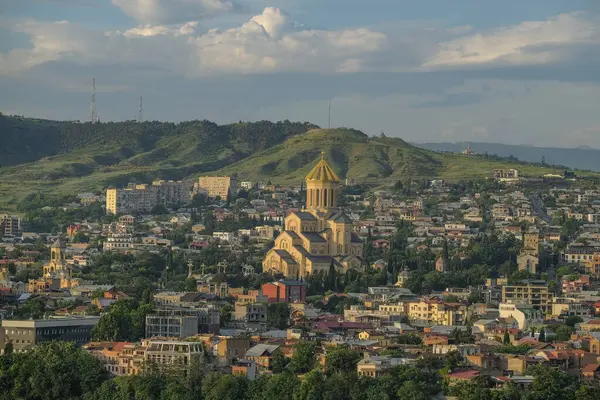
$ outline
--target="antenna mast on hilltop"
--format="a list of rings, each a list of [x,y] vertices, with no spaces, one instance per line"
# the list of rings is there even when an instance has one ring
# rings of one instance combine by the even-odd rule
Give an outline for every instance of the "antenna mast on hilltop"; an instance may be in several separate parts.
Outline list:
[[[329,98],[328,109],[328,129],[332,128],[331,127],[331,98]]]
[[[138,119],[138,122],[143,122],[143,100],[142,96],[140,96],[139,101]]]
[[[93,78],[92,87],[92,93],[90,97],[89,122],[94,123],[100,122],[99,121],[99,120],[95,102],[96,89],[95,82],[95,77]]]

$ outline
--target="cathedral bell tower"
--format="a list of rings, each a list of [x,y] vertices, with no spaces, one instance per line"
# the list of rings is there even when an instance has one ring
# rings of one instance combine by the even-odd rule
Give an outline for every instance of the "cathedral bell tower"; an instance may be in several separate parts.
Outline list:
[[[306,177],[306,209],[310,211],[325,212],[337,208],[338,203],[340,179],[325,160],[324,152],[321,152],[321,159],[313,169],[309,173]]]

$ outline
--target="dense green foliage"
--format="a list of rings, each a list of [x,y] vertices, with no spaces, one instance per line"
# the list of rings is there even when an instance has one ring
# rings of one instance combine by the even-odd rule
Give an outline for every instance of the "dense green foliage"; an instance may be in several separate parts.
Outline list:
[[[278,303],[268,304],[267,315],[267,322],[268,326],[277,328],[278,329],[283,329],[287,328],[289,322],[290,314],[290,309],[288,304],[283,302]]]
[[[0,151],[0,157],[3,161],[3,166],[19,164],[34,161],[44,157],[54,156],[84,149],[94,149],[99,153],[103,151],[116,150],[114,153],[92,154],[98,165],[112,165],[122,160],[146,153],[141,161],[154,162],[160,160],[160,156],[155,150],[167,149],[176,144],[175,140],[182,138],[197,140],[186,143],[197,156],[221,150],[224,145],[235,152],[256,151],[278,143],[288,137],[318,127],[308,123],[293,123],[288,121],[273,123],[266,121],[251,123],[239,123],[220,126],[209,121],[193,121],[174,123],[151,121],[140,123],[134,121],[101,123],[94,124],[62,121],[39,120],[6,116],[0,116],[0,140],[5,144]]]
[[[73,343],[65,343],[58,342],[39,345],[30,351],[0,356],[0,399],[13,400],[13,399],[52,400],[60,399],[69,400],[81,399],[86,395],[95,391],[107,378],[107,374],[99,360],[81,350]]]
[[[135,300],[121,300],[112,304],[108,312],[103,314],[92,332],[93,339],[99,341],[137,341],[145,336],[145,316],[154,309],[152,304],[143,304],[139,305]]]
[[[599,389],[580,384],[576,377],[545,366],[534,366],[527,372],[535,377],[530,390],[524,391],[509,383],[502,389],[494,389],[492,381],[484,376],[471,381],[449,386],[435,369],[455,367],[460,361],[460,357],[447,356],[445,361],[429,357],[414,367],[404,366],[395,367],[376,379],[356,376],[355,365],[360,356],[352,350],[342,348],[327,350],[327,375],[315,367],[315,347],[313,342],[302,342],[297,349],[290,365],[282,368],[282,372],[271,375],[263,375],[252,382],[241,376],[212,372],[204,360],[193,359],[187,374],[174,371],[162,372],[151,368],[137,376],[125,376],[110,379],[99,361],[73,344],[67,343],[44,343],[25,353],[0,355],[0,399],[47,400],[65,399],[104,400],[328,400],[406,400],[426,400],[442,392],[462,399],[483,400],[591,400],[599,397]],[[305,373],[301,381],[294,371]]]

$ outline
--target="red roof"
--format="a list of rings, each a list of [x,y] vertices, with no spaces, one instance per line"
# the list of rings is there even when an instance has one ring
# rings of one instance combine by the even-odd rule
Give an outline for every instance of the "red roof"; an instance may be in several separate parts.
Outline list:
[[[121,352],[126,345],[130,344],[130,342],[115,342],[114,347],[113,345],[113,350],[116,351]]]
[[[582,368],[582,372],[585,373],[593,373],[597,371],[600,366],[599,364],[587,364]]]
[[[453,379],[469,380],[480,375],[480,372],[475,370],[468,370],[464,371],[459,371],[452,373],[448,374],[448,378]]]
[[[349,322],[323,321],[313,324],[313,328],[321,330],[344,329],[372,329],[373,327],[372,325],[367,323]]]

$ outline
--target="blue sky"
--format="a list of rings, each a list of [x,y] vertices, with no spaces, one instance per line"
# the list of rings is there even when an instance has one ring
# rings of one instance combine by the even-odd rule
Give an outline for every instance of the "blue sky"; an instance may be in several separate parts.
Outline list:
[[[176,121],[204,118],[224,123],[241,120],[276,119],[305,120],[326,126],[328,98],[332,98],[332,125],[354,127],[372,135],[382,131],[412,141],[479,141],[571,147],[585,145],[600,147],[600,117],[597,108],[600,98],[600,2],[592,0],[414,0],[272,0],[0,0],[0,111],[54,119],[86,119],[92,76],[96,76],[98,109],[101,120],[134,119],[140,94],[144,97],[144,118]]]

